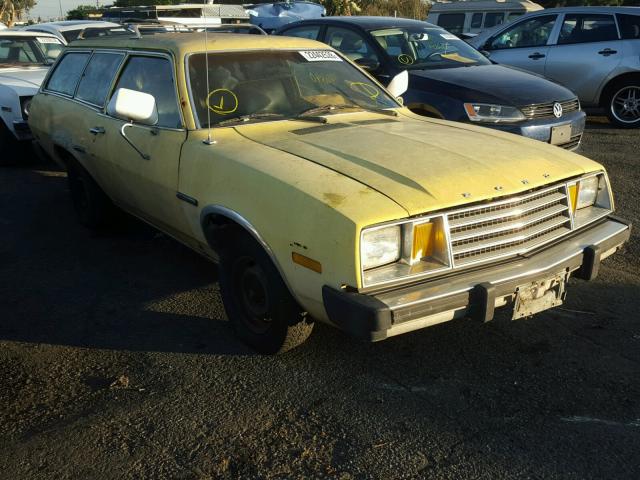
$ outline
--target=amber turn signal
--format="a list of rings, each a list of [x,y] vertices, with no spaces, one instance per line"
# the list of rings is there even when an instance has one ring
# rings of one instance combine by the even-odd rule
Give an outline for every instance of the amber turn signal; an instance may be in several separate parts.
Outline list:
[[[292,252],[292,258],[293,262],[309,269],[313,271],[318,273],[322,273],[322,267],[321,263],[317,261],[305,256],[295,252]]]

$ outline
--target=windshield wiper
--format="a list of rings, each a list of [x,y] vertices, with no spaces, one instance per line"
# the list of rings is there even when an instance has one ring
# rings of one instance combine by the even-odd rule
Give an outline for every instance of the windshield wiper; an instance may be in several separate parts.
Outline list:
[[[266,118],[274,118],[276,117],[281,118],[285,118],[285,116],[277,113],[260,112],[258,113],[253,113],[221,121],[222,122],[217,123],[217,126],[221,126],[228,125],[236,123],[245,123],[250,121],[255,120]]]
[[[298,114],[296,118],[302,118],[325,113],[329,113],[335,110],[357,109],[369,112],[392,116],[398,116],[398,113],[394,110],[389,110],[365,107],[354,104],[333,104],[329,105],[326,105],[310,108]]]

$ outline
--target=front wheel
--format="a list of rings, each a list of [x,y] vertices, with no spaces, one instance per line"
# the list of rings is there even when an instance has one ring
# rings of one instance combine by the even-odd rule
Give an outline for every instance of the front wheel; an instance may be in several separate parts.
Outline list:
[[[97,230],[106,226],[112,218],[114,211],[114,207],[110,200],[86,170],[79,165],[71,164],[68,169],[68,183],[73,205],[80,223],[86,227]]]
[[[619,127],[626,128],[636,128],[640,127],[640,80],[631,80],[617,85],[612,89],[612,93],[608,99],[608,106],[607,113],[608,117],[612,123]]]
[[[221,255],[220,274],[220,288],[227,315],[237,335],[246,343],[260,353],[267,354],[283,353],[303,343],[309,336],[313,328],[313,323],[292,296],[272,261],[261,246],[246,233],[234,232],[232,241],[226,242],[228,246]]]

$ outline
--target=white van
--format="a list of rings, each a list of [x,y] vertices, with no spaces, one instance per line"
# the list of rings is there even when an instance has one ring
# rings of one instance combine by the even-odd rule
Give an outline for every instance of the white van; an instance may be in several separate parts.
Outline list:
[[[441,1],[433,2],[426,20],[443,28],[454,34],[477,33],[507,22],[525,13],[542,10],[542,6],[527,0],[464,0],[460,1]]]

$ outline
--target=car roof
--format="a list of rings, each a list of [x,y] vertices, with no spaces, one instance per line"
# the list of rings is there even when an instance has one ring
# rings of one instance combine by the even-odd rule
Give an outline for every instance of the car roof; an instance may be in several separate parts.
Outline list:
[[[74,20],[72,21],[65,21],[41,23],[28,26],[26,29],[31,30],[36,30],[37,28],[44,27],[62,32],[72,30],[88,28],[113,27],[120,27],[121,25],[112,22],[79,20]]]
[[[570,12],[585,13],[613,13],[640,14],[640,7],[626,6],[621,7],[609,6],[577,6],[575,7],[565,7],[549,8],[533,12],[529,12],[525,15],[538,15],[548,13],[566,13]]]
[[[165,32],[148,35],[144,35],[138,38],[133,35],[122,35],[91,38],[72,42],[68,48],[101,48],[158,51],[171,52],[177,59],[189,53],[205,51],[205,40],[207,51],[212,52],[235,50],[241,51],[270,49],[275,50],[300,49],[331,49],[326,44],[312,40],[293,37],[247,34],[242,34],[187,32],[183,33]]]
[[[0,34],[2,36],[9,36],[32,37],[42,37],[53,38],[57,39],[58,37],[52,34],[44,32],[32,31],[23,30],[3,29]]]
[[[312,23],[319,24],[349,24],[358,26],[365,30],[372,30],[381,28],[398,27],[430,27],[442,29],[440,27],[423,21],[396,17],[372,16],[332,16],[323,18],[304,20],[287,24],[286,29],[292,26]]]

